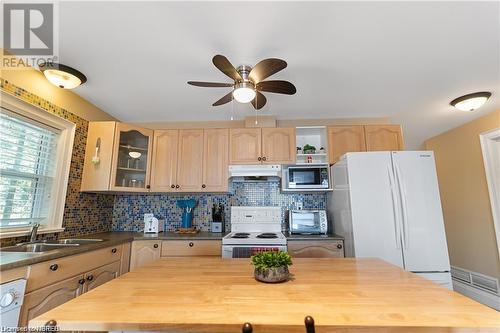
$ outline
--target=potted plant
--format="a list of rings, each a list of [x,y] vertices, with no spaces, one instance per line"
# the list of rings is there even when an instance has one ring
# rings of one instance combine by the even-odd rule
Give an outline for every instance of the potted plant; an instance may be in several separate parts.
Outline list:
[[[316,147],[308,144],[305,144],[303,148],[304,154],[315,154],[316,150]]]
[[[287,252],[281,251],[274,252],[268,251],[270,252],[262,252],[255,255],[251,257],[252,263],[255,267],[254,274],[256,280],[268,283],[273,283],[282,282],[288,280],[289,276],[288,266],[292,265],[292,261],[290,256]]]

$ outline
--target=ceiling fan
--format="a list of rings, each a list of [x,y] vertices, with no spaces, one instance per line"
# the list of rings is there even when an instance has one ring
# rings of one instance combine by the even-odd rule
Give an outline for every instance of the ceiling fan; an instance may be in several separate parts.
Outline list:
[[[288,81],[276,80],[263,81],[263,80],[287,67],[287,63],[283,60],[275,58],[270,58],[262,60],[253,67],[242,65],[236,68],[232,65],[226,57],[222,55],[215,55],[212,60],[213,64],[226,75],[235,81],[232,83],[220,83],[210,82],[188,81],[188,84],[201,87],[232,87],[233,90],[211,105],[218,106],[231,102],[233,98],[242,103],[246,103],[250,102],[256,110],[261,109],[266,103],[266,98],[260,91],[292,95],[296,93],[296,89],[294,85]]]

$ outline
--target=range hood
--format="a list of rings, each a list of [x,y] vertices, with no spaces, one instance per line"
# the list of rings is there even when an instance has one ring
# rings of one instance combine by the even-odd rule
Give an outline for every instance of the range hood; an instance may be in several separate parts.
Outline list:
[[[238,178],[241,182],[241,179],[255,180],[259,180],[263,181],[268,180],[275,180],[279,181],[279,178],[281,178],[281,165],[229,165],[229,178]]]

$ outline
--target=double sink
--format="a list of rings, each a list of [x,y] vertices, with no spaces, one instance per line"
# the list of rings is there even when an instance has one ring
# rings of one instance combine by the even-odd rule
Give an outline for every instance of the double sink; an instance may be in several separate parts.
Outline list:
[[[15,246],[7,247],[1,249],[0,252],[8,252],[31,253],[42,253],[59,249],[70,247],[77,247],[81,245],[92,244],[104,241],[103,239],[60,239],[62,240],[46,241],[41,241],[19,244]]]

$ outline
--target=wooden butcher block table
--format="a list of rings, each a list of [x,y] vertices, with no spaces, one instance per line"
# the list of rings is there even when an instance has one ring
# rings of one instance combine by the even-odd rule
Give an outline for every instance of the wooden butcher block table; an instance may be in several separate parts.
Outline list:
[[[279,284],[266,284],[258,282],[253,278],[253,268],[249,259],[193,258],[166,258],[124,275],[44,314],[30,321],[30,327],[41,327],[53,319],[60,330],[77,331],[159,331],[182,332],[240,332],[245,321],[252,324],[254,332],[305,332],[304,319],[308,314],[315,319],[316,332],[498,332],[500,325],[500,313],[454,292],[445,289],[416,275],[377,259],[332,258],[318,259],[294,259],[294,265],[289,268],[293,276],[291,281]]]

